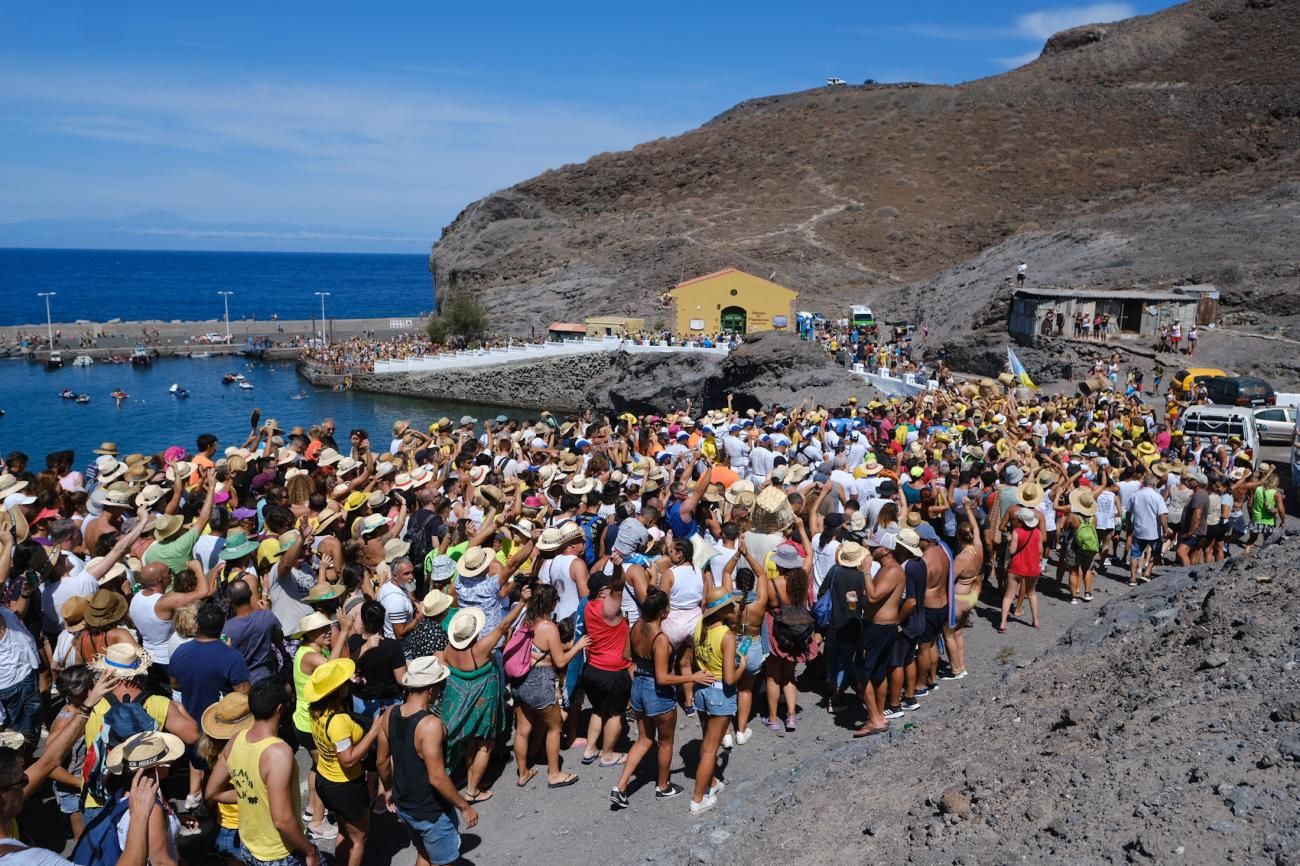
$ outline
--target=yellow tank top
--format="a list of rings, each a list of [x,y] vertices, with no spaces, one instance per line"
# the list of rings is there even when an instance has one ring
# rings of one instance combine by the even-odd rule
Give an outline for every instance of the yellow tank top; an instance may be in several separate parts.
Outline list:
[[[238,820],[238,806],[234,804],[218,803],[219,826],[223,829],[238,829],[239,825]]]
[[[701,669],[711,673],[719,683],[723,680],[723,655],[722,642],[729,629],[724,623],[708,623],[702,621],[697,623],[695,637],[695,658]]]
[[[271,814],[267,787],[259,766],[261,756],[268,747],[283,741],[275,737],[267,737],[251,743],[246,740],[247,732],[239,732],[232,741],[228,761],[232,785],[238,795],[237,818],[241,841],[257,860],[273,861],[285,858],[291,853],[274,825]],[[298,768],[295,760],[292,765],[289,787],[292,814],[297,817],[301,812]]]

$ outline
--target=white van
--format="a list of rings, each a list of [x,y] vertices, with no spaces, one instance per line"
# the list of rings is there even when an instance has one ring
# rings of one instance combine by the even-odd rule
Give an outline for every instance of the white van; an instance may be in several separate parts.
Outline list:
[[[1203,441],[1208,441],[1211,436],[1217,436],[1224,440],[1231,436],[1240,437],[1244,445],[1250,449],[1255,458],[1255,463],[1259,463],[1260,443],[1259,434],[1253,411],[1250,407],[1210,405],[1195,405],[1185,410],[1180,419],[1179,426],[1188,441],[1192,435],[1199,435]]]

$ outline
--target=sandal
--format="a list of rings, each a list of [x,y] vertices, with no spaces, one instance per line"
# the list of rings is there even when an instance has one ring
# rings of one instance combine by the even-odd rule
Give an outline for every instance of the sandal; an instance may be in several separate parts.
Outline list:
[[[494,792],[490,790],[481,790],[477,793],[469,796],[467,791],[466,801],[473,806],[493,798]]]
[[[548,782],[548,788],[553,789],[567,787],[576,783],[579,777],[575,774],[569,774],[567,778],[558,782]]]
[[[771,731],[776,732],[783,732],[783,728],[780,722],[775,719],[770,719],[764,722],[765,726]]]
[[[581,763],[584,765],[590,765],[596,762],[599,756],[599,752],[589,755],[584,754],[581,758]]]
[[[616,759],[608,763],[602,760],[597,766],[602,769],[606,769],[626,764],[627,758],[627,753],[621,753]]]
[[[795,717],[788,717],[785,722],[785,730],[788,732],[794,732],[797,730],[796,719]]]
[[[525,775],[519,776],[517,780],[517,787],[522,788],[528,785],[531,780],[540,772],[535,768],[530,768]]]

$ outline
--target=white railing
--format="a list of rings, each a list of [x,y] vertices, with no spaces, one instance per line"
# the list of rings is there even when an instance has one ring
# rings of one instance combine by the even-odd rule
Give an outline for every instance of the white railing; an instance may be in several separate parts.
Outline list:
[[[600,352],[625,351],[635,353],[698,352],[723,355],[729,352],[729,347],[704,347],[693,342],[677,345],[653,345],[646,341],[623,340],[616,338],[583,337],[578,339],[540,343],[512,344],[506,346],[458,351],[398,360],[377,360],[374,364],[374,374],[389,374],[443,370],[493,365],[531,359],[542,360],[547,358]]]
[[[939,387],[939,383],[922,374],[910,373],[905,373],[901,379],[881,373],[868,371],[860,364],[854,364],[853,369],[854,373],[864,379],[874,387],[889,396],[915,396],[930,390],[935,390]]]

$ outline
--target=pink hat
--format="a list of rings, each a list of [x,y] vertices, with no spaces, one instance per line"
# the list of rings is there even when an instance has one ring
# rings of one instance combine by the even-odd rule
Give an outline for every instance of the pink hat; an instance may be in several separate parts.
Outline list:
[[[187,457],[187,452],[185,448],[178,446],[170,446],[164,451],[163,456],[164,462],[168,464],[183,460]]]
[[[540,508],[543,504],[542,500],[536,496],[528,496],[523,501],[523,506],[531,508]]]

